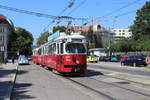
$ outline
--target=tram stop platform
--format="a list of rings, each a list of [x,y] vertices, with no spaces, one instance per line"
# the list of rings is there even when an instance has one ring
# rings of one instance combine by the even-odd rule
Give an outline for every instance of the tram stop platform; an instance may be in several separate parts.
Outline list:
[[[15,80],[17,71],[17,63],[12,64],[14,63],[8,63],[6,64],[0,64],[0,100],[10,100],[11,94]]]

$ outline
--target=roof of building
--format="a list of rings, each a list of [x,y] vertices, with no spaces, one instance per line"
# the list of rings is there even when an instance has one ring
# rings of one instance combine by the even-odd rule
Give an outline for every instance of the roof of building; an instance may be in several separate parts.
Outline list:
[[[4,16],[5,15],[0,14],[0,24],[9,24],[13,29],[14,27],[14,26],[11,20]]]

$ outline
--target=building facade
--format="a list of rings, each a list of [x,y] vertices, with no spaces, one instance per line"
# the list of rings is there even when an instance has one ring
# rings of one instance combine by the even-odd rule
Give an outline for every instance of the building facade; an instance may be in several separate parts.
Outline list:
[[[129,28],[120,28],[116,29],[114,29],[110,30],[114,33],[115,33],[114,38],[124,38],[131,37],[132,36],[132,32],[130,32]]]
[[[8,43],[10,38],[10,34],[14,31],[14,27],[12,22],[10,21],[12,20],[10,20],[4,16],[2,15],[0,15],[0,60],[4,60],[7,59],[8,55]]]

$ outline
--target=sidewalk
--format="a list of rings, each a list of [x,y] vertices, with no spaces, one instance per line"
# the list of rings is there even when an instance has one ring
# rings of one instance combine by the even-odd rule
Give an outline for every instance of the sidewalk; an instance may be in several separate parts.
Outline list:
[[[1,64],[0,67],[0,100],[10,100],[10,98],[13,87],[16,75],[17,69],[17,62],[16,64],[8,63],[6,64]]]

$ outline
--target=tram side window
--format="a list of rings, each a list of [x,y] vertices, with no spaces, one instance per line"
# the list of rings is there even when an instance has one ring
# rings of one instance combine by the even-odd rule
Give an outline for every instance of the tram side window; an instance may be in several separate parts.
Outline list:
[[[40,48],[38,51],[38,55],[41,55],[42,51]]]
[[[44,48],[42,48],[42,50],[41,54],[44,55]]]
[[[45,54],[48,54],[48,47],[46,45],[45,50]]]
[[[59,44],[57,44],[57,54],[61,53],[60,52],[59,48]]]
[[[55,42],[52,46],[52,54],[56,54],[56,44]]]
[[[61,43],[60,46],[61,51],[60,51],[62,55],[63,53],[63,43]]]
[[[56,54],[56,44],[55,43],[50,45],[48,47],[48,54]]]

